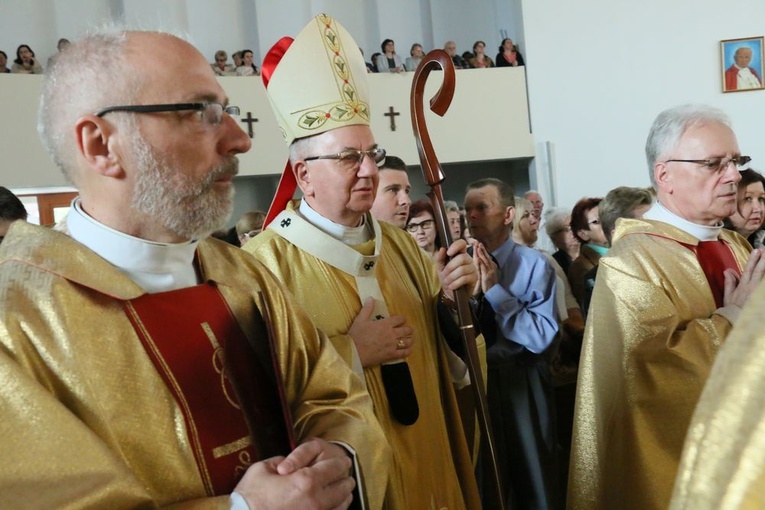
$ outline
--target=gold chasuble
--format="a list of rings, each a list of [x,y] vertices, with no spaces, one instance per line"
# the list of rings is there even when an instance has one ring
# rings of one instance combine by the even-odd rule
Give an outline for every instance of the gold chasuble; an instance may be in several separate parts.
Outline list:
[[[299,442],[311,436],[348,444],[356,451],[371,509],[382,506],[391,456],[361,381],[267,271],[248,254],[211,238],[199,243],[196,253],[197,267],[204,285],[150,295],[115,267],[63,233],[15,221],[0,248],[0,438],[0,508],[157,508],[194,500],[194,508],[229,508],[229,492],[255,457],[273,454],[259,438],[270,437],[271,430],[255,431],[256,442],[250,441],[240,404],[224,374],[220,348],[228,352],[232,339],[260,343],[262,305],[280,313],[270,315],[279,368],[284,377],[285,397],[294,421],[294,434]],[[252,373],[279,411],[278,398],[269,387],[273,376],[265,362]],[[282,429],[279,418],[254,420],[253,427]]]
[[[761,284],[749,300],[719,354],[697,406],[687,435],[670,510],[759,510],[765,508],[765,329],[763,325],[763,311],[765,307],[765,285]]]
[[[666,509],[669,503],[685,436],[695,407],[716,356],[731,328],[729,320],[715,312],[718,308],[707,277],[697,257],[698,239],[668,224],[659,221],[622,219],[618,224],[612,249],[601,259],[587,323],[580,364],[569,480],[568,507],[575,510],[608,509]],[[740,273],[752,248],[736,233],[723,229],[718,237],[729,249]]]
[[[387,309],[391,315],[402,315],[413,329],[414,347],[408,361],[420,410],[419,419],[411,426],[400,425],[391,415],[379,366],[362,369],[375,407],[375,412],[392,448],[394,460],[385,508],[407,510],[480,508],[473,468],[459,414],[445,352],[447,348],[438,329],[436,305],[440,292],[440,283],[433,263],[406,232],[383,222],[377,222],[368,213],[365,220],[375,231],[378,237],[353,248],[365,258],[373,258],[376,279]],[[280,235],[280,231],[294,227],[297,222],[311,230],[309,242],[319,244],[333,252],[348,248],[344,244],[313,226],[295,212],[297,202],[292,202],[284,213],[272,222],[268,229],[246,244],[244,248],[265,264],[299,301],[318,327],[329,336],[338,351],[351,367],[358,356],[348,331],[362,307],[356,277],[306,252]]]

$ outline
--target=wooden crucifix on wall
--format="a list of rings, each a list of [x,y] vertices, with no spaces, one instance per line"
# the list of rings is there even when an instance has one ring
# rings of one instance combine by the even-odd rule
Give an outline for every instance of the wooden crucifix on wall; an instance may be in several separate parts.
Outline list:
[[[390,127],[391,131],[396,131],[395,117],[400,115],[400,112],[396,112],[393,106],[389,106],[388,113],[383,114],[386,116],[390,118]]]
[[[240,122],[245,123],[249,126],[248,127],[247,131],[250,138],[254,138],[253,122],[254,123],[260,121],[256,118],[252,117],[251,112],[248,111],[245,118],[241,119]]]

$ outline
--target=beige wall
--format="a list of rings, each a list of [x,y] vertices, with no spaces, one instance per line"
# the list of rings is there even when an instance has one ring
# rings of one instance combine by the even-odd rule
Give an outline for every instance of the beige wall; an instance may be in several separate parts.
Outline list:
[[[458,70],[455,97],[449,110],[443,118],[428,113],[428,125],[439,160],[444,163],[529,158],[534,156],[534,141],[529,129],[524,69]],[[0,185],[16,189],[20,188],[64,185],[65,181],[41,145],[36,130],[36,115],[41,76],[4,75],[0,77],[0,97],[9,98],[0,117],[0,151],[3,163],[0,167]],[[270,108],[261,80],[253,78],[226,77],[219,80],[229,95],[232,104],[241,106],[244,117],[248,111],[259,120],[254,125],[253,149],[239,158],[241,175],[265,175],[282,173],[288,152]],[[409,97],[413,73],[368,75],[371,98],[372,126],[379,144],[411,165],[419,163],[409,114]],[[440,75],[434,72],[429,80],[426,101],[440,87]],[[397,131],[391,131],[389,118],[384,116],[390,106],[400,113],[396,118]]]

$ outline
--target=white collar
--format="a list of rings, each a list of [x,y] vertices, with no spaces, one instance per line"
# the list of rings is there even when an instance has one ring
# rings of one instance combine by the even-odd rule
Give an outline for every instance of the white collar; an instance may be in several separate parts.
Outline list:
[[[158,243],[131,236],[113,229],[92,218],[83,210],[78,196],[73,202],[66,221],[71,237],[87,247],[122,271],[136,283],[148,292],[154,293],[190,287],[199,283],[198,278],[193,262],[198,240],[175,244]]]
[[[368,241],[373,237],[363,217],[360,225],[356,227],[349,227],[336,223],[320,214],[310,207],[311,206],[302,198],[298,211],[307,221],[324,232],[347,245],[357,245]]]
[[[677,215],[669,210],[660,203],[657,200],[647,212],[643,216],[643,218],[667,223],[695,237],[701,241],[710,241],[717,240],[722,228],[722,221],[719,225],[713,226],[701,225],[693,223]]]

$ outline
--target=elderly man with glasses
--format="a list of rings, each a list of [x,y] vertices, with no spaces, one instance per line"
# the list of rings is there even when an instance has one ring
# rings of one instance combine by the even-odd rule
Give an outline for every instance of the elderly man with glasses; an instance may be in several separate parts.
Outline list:
[[[266,265],[299,300],[321,330],[327,333],[344,359],[364,379],[375,406],[375,411],[395,455],[386,503],[389,508],[480,508],[473,468],[452,387],[452,377],[462,381],[465,367],[458,358],[453,373],[446,362],[450,353],[438,330],[436,304],[439,299],[449,300],[453,289],[476,284],[476,272],[461,240],[449,247],[447,264],[445,248],[438,256],[437,268],[406,231],[375,219],[371,213],[379,183],[379,168],[385,164],[386,151],[379,147],[371,130],[365,65],[356,43],[340,24],[326,15],[316,16],[295,39],[283,38],[264,58],[263,76],[269,98],[289,147],[289,163],[267,221],[279,210],[264,232],[242,247]],[[289,202],[297,184],[302,192],[302,200]]]
[[[664,111],[656,118],[645,147],[650,174],[658,199],[642,218],[618,220],[611,250],[601,259],[587,324],[580,366],[568,502],[571,509],[658,509],[668,507],[685,437],[696,404],[716,356],[737,317],[765,272],[765,258],[739,235],[722,228],[722,220],[735,212],[739,172],[751,159],[742,155],[728,117],[719,110],[700,105],[686,105]]]
[[[239,154],[250,150],[251,141],[232,116],[237,114],[203,56],[189,44],[165,33],[112,31],[88,36],[54,57],[43,82],[39,127],[44,145],[80,194],[62,227],[68,235],[20,222],[13,223],[0,249],[0,368],[2,412],[0,508],[153,508],[185,504],[207,508],[346,508],[352,501],[355,475],[389,465],[390,455],[361,382],[268,271],[243,251],[209,237],[230,216]],[[358,495],[379,508],[385,487],[368,483]]]

